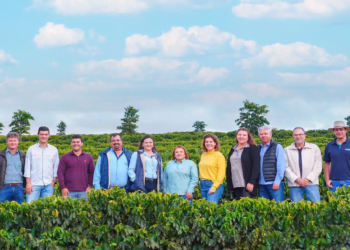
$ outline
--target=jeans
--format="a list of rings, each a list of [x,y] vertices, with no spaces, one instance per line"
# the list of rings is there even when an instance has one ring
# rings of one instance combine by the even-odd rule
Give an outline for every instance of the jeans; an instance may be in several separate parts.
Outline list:
[[[249,192],[247,191],[245,187],[240,187],[242,188],[234,188],[233,197],[236,200],[240,200],[242,198],[247,197],[249,198],[253,198],[253,195]]]
[[[151,181],[146,180],[145,182],[145,186],[146,194],[151,193],[149,192],[156,191],[157,193],[157,179],[155,179]]]
[[[335,192],[337,188],[341,188],[341,187],[345,186],[346,188],[350,186],[350,180],[343,180],[335,181],[337,180],[332,180],[332,183],[331,183],[333,187],[334,188],[330,188],[330,191]]]
[[[306,194],[306,197],[308,201],[316,202],[320,202],[320,197],[319,186],[317,185],[309,185],[304,188],[300,187],[290,187],[290,197],[292,201],[296,203],[297,202],[304,199],[304,194]]]
[[[273,190],[273,184],[265,185],[259,185],[259,197],[261,197],[271,200],[275,199],[274,200],[277,202],[282,202],[284,199],[284,190],[283,183],[281,182],[278,189],[277,190]]]
[[[20,204],[22,204],[24,199],[24,195],[23,184],[22,185],[16,186],[7,186],[5,185],[0,191],[0,200],[1,202],[10,201],[15,201]]]
[[[33,192],[32,190],[31,194],[27,194],[27,198],[26,202],[28,203],[32,201],[37,200],[40,198],[41,198],[53,195],[54,191],[54,186],[53,186],[50,184],[43,186],[33,186]]]
[[[202,197],[213,203],[218,203],[224,191],[224,185],[222,184],[219,186],[213,194],[209,194],[209,191],[213,184],[213,182],[209,180],[200,180],[201,193]]]
[[[180,195],[180,197],[185,198],[183,199],[187,200],[192,206],[193,198],[189,200],[186,198],[186,195]]]
[[[74,199],[78,199],[83,198],[86,202],[87,200],[87,195],[86,191],[69,191],[68,197],[70,197]]]

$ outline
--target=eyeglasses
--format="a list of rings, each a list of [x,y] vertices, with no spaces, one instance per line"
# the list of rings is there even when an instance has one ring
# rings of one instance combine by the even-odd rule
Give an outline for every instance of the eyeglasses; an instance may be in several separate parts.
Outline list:
[[[295,137],[301,136],[299,137],[306,135],[304,134],[293,134],[294,138]]]

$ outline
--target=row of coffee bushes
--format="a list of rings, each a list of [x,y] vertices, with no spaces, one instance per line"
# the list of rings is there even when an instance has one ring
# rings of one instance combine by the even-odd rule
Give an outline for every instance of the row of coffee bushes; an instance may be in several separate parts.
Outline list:
[[[263,199],[243,199],[239,201],[225,202],[218,205],[210,203],[204,200],[195,200],[192,206],[185,200],[177,196],[163,195],[159,193],[152,193],[147,195],[136,193],[126,195],[124,190],[118,189],[103,191],[92,191],[89,195],[89,202],[84,202],[80,200],[64,199],[54,196],[22,205],[12,202],[0,203],[0,249],[161,249],[310,249],[350,249],[350,191],[343,188],[335,194],[328,193],[328,201],[315,204],[308,202],[293,203],[287,202],[277,203]]]

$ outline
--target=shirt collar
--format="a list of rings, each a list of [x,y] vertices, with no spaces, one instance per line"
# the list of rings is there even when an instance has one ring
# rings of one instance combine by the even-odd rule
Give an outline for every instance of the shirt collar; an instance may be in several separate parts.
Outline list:
[[[350,140],[347,136],[346,138],[347,138],[345,142],[342,144],[347,144]],[[336,143],[337,138],[335,138],[332,142],[332,144],[337,144],[337,141]]]
[[[73,150],[69,153],[72,155],[75,155],[74,151]],[[84,155],[86,153],[82,150],[80,155]]]
[[[272,141],[272,138],[266,145],[266,147],[269,147]],[[263,143],[259,144],[263,147],[264,147],[264,144]]]
[[[36,144],[39,146],[37,147],[43,148],[40,143]],[[49,145],[48,142],[45,148],[48,148]]]
[[[184,159],[178,164],[182,164],[186,159]],[[173,162],[178,163],[176,159],[173,160],[175,161]]]
[[[11,153],[8,148],[6,148],[6,152]],[[16,154],[19,152],[18,147],[16,150]]]

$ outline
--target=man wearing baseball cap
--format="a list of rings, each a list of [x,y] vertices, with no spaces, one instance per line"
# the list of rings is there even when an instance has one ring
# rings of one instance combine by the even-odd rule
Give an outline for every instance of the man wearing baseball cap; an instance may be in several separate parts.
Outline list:
[[[324,168],[325,178],[327,187],[329,187],[331,192],[335,192],[338,187],[346,186],[346,187],[350,186],[350,140],[346,134],[350,127],[347,127],[343,121],[335,121],[333,128],[329,128],[328,130],[333,131],[336,137],[334,140],[327,144],[324,154],[323,159],[325,161]]]

